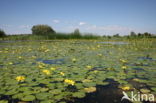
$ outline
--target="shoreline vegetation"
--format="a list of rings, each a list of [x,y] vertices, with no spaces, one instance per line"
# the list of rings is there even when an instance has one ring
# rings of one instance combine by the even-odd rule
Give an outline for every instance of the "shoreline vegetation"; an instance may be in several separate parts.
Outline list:
[[[32,34],[18,34],[6,35],[4,31],[1,28],[0,31],[0,40],[7,40],[5,41],[10,40],[58,40],[79,39],[90,39],[111,40],[121,40],[134,39],[151,38],[156,38],[156,35],[155,34],[147,33],[149,32],[141,33],[136,33],[132,31],[129,35],[125,35],[121,36],[120,34],[108,35],[97,35],[90,33],[88,33],[84,34],[80,33],[79,29],[75,29],[74,32],[70,33],[63,33],[55,32],[50,26],[46,25],[42,25],[44,24],[40,25],[34,25],[31,30],[32,30]]]

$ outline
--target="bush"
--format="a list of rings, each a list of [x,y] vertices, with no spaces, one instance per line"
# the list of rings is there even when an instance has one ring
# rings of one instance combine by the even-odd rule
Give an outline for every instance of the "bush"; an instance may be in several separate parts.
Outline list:
[[[31,30],[32,30],[32,34],[39,35],[47,35],[52,33],[56,33],[55,32],[50,26],[46,25],[37,25],[33,26]]]
[[[73,33],[71,33],[70,38],[76,38],[74,39],[78,38],[81,38],[82,37],[80,32],[79,29],[75,29]]]
[[[0,30],[0,37],[2,37],[6,36],[5,32],[1,29]]]

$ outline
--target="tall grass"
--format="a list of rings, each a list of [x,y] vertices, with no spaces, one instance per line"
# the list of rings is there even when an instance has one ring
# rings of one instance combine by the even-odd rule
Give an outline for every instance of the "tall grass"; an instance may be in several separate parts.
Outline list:
[[[40,35],[36,35],[28,34],[14,35],[9,35],[2,39],[5,40],[48,40],[63,39],[97,39],[102,37],[94,35],[90,34],[84,35],[79,34],[81,35],[77,35],[73,33],[68,34],[62,33],[52,33],[54,34]]]

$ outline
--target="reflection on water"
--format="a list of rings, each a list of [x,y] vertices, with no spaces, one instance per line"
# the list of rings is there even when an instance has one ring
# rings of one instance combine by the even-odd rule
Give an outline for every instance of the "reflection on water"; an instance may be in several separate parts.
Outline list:
[[[121,99],[123,95],[122,92],[122,90],[120,89],[118,89],[118,85],[120,85],[118,83],[110,79],[105,81],[109,82],[109,84],[105,86],[96,86],[97,90],[97,91],[93,93],[89,93],[86,95],[87,96],[81,99],[75,99],[75,101],[71,102],[67,102],[70,103],[121,103]]]
[[[46,64],[64,64],[65,63],[64,59],[58,59],[48,60],[44,60],[40,58],[35,60],[41,62],[42,62]]]
[[[119,45],[128,44],[130,43],[124,42],[98,42],[96,43],[107,44],[111,44],[116,45],[114,44]]]

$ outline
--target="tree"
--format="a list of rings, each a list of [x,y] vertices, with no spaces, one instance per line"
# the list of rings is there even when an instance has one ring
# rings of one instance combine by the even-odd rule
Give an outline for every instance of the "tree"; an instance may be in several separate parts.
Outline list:
[[[1,29],[0,30],[0,37],[5,37],[6,36],[5,32]]]
[[[50,26],[46,25],[40,25],[42,24],[38,25],[34,25],[31,30],[32,30],[32,34],[39,35],[47,35],[51,33],[55,33],[55,32]]]
[[[74,32],[75,35],[80,35],[80,33],[79,29],[75,29]]]
[[[81,33],[80,33],[79,29],[75,29],[73,33],[71,35],[72,38],[80,38],[81,37]]]
[[[115,35],[112,36],[114,37],[120,37],[120,35],[119,34],[115,34]]]
[[[147,32],[146,31],[143,35],[146,37],[151,37],[151,34]]]
[[[130,36],[136,36],[136,33],[132,31],[130,32]]]

